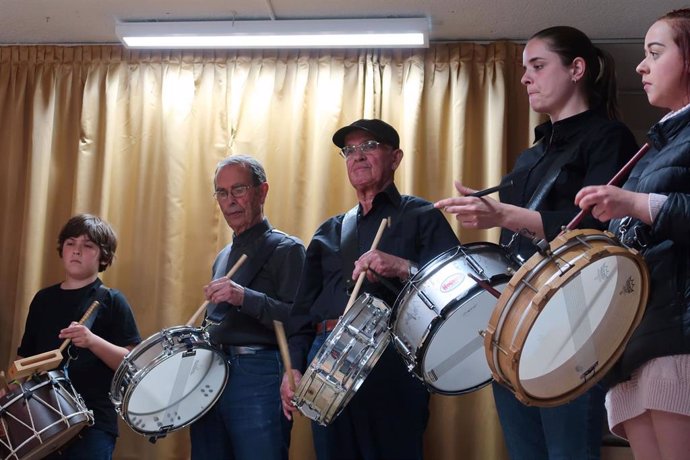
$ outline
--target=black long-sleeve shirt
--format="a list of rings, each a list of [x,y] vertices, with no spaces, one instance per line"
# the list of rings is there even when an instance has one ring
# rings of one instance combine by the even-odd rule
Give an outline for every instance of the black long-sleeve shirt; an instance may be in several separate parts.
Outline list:
[[[305,372],[306,358],[315,334],[314,324],[324,320],[338,318],[343,312],[349,298],[346,289],[346,282],[355,266],[347,268],[350,272],[344,273],[340,246],[341,232],[344,213],[329,219],[320,226],[309,245],[300,284],[290,316],[289,328],[290,334],[289,342],[292,362],[295,368]],[[382,219],[392,217],[392,225],[384,231],[377,249],[385,253],[408,259],[420,267],[441,253],[459,244],[457,237],[441,212],[435,209],[419,213],[409,211],[429,204],[429,202],[413,196],[401,196],[393,183],[374,198],[371,211],[362,216],[360,205],[357,217],[357,231],[358,257],[370,249]],[[384,301],[392,308],[398,296],[380,283],[369,283],[366,279],[359,294],[366,292]],[[400,287],[401,283],[397,280],[389,280]]]
[[[546,238],[549,242],[560,233],[561,227],[569,223],[580,210],[574,203],[575,194],[584,186],[606,184],[638,149],[632,134],[624,124],[607,118],[597,110],[589,110],[554,123],[548,122],[539,125],[535,130],[536,144],[522,153],[518,158],[513,171],[503,178],[503,183],[512,180],[515,185],[500,191],[501,202],[525,207],[552,164],[561,156],[567,157],[560,168],[554,185],[536,209],[540,213]],[[518,235],[516,243],[511,248],[512,254],[519,254],[526,259],[536,252],[536,246],[527,238]],[[604,229],[605,225],[588,215],[580,224],[579,228],[591,228]],[[501,243],[506,245],[513,235],[512,231],[503,229],[501,235]]]
[[[211,339],[214,343],[226,345],[277,345],[276,337],[273,328],[273,320],[286,322],[296,292],[305,255],[305,250],[301,241],[287,234],[276,247],[255,276],[244,289],[244,301],[241,307],[232,306],[223,322],[217,326],[210,326],[209,331]],[[265,239],[264,234],[275,231],[265,218],[263,221],[234,237],[232,244],[227,246],[219,253],[213,266],[213,279],[226,276],[228,255],[230,251],[248,255],[248,259],[239,272],[251,264],[252,257],[256,255]],[[208,311],[213,311],[215,304],[209,304]]]

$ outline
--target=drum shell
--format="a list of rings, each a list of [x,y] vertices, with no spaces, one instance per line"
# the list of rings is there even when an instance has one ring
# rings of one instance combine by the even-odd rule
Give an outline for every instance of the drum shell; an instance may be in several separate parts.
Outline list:
[[[222,352],[211,344],[207,333],[202,329],[184,326],[163,329],[140,343],[127,354],[116,371],[111,385],[110,398],[118,413],[133,430],[142,435],[160,437],[187,426],[205,414],[220,396],[227,382],[229,371],[229,365]],[[142,398],[146,391],[145,384],[152,388],[150,393],[171,394],[176,391],[174,388],[179,378],[191,378],[195,378],[198,384],[186,390],[175,399],[174,404],[182,402],[196,391],[204,391],[204,397],[200,405],[195,405],[192,411],[182,415],[168,411],[167,403],[162,402],[141,414],[135,406],[135,398]],[[190,367],[190,373],[170,375],[170,378],[160,378],[157,374],[166,366],[173,366],[182,360],[190,358],[195,359],[197,354],[202,354],[207,360],[202,363],[194,362]],[[209,373],[213,373],[213,389],[203,388],[203,383]]]
[[[5,432],[0,437],[0,457],[6,459],[39,459],[57,450],[71,440],[85,427],[93,424],[94,420],[92,412],[88,410],[83,400],[61,370],[53,370],[45,374],[32,376],[18,388],[0,398],[0,422]]]
[[[363,294],[353,304],[340,320],[309,365],[296,390],[293,403],[307,417],[324,426],[336,418],[352,398],[371,371],[384,351],[390,340],[390,331],[388,326],[390,317],[390,309],[384,301],[368,294]]]
[[[623,247],[611,233],[590,229],[571,231],[559,236],[550,243],[550,257],[536,253],[515,274],[503,292],[490,319],[484,343],[486,356],[494,378],[512,390],[518,399],[525,404],[546,407],[562,405],[578,397],[598,382],[615,363],[623,351],[625,345],[642,318],[648,294],[649,274],[643,259],[636,251]],[[570,357],[538,379],[524,371],[537,359],[532,358],[532,351],[542,336],[548,336],[559,324],[549,325],[545,318],[559,307],[558,295],[565,299],[566,310],[572,295],[566,292],[568,286],[583,282],[578,277],[585,278],[587,270],[607,272],[600,284],[584,285],[586,291],[604,292],[608,288],[618,295],[607,305],[598,306],[588,299],[581,308],[583,321],[589,321],[589,310],[603,310],[602,317],[596,319],[588,340],[580,340]],[[574,342],[580,324],[575,324],[575,329],[564,336]],[[628,293],[625,281],[634,280]],[[613,265],[616,270],[609,270],[608,265]],[[553,343],[554,348],[566,348]],[[559,313],[565,317],[571,313]],[[530,351],[526,358],[527,347]]]
[[[391,322],[394,344],[412,373],[424,383],[430,391],[442,394],[463,394],[483,387],[491,381],[491,372],[485,360],[480,332],[485,329],[497,299],[478,284],[471,276],[484,280],[499,292],[519,267],[500,246],[485,241],[461,246],[444,252],[428,263],[408,282],[396,301]],[[433,370],[439,368],[440,363],[456,360],[453,367],[446,369],[447,375],[440,376]],[[452,357],[459,352],[462,359]]]

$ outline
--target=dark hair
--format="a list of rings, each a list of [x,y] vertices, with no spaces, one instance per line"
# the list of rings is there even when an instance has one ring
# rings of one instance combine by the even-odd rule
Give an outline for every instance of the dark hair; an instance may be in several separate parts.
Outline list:
[[[215,181],[218,174],[223,168],[233,165],[239,165],[244,167],[250,171],[252,177],[253,185],[257,186],[265,183],[267,179],[265,170],[259,161],[248,155],[233,155],[222,160],[218,163],[214,175],[214,187],[215,185]]]
[[[567,26],[555,26],[543,30],[533,35],[530,39],[542,39],[548,44],[550,50],[560,56],[562,64],[568,67],[576,57],[580,57],[586,62],[584,79],[590,108],[598,108],[605,109],[606,113],[610,119],[618,119],[617,94],[615,71],[615,64],[612,56],[608,53],[593,45],[590,39],[581,31],[575,28]]]
[[[75,238],[84,235],[91,241],[97,245],[100,249],[99,272],[103,271],[112,263],[117,246],[117,238],[115,233],[111,226],[106,222],[98,217],[90,214],[78,214],[69,219],[60,232],[58,238],[58,244],[57,249],[61,258],[64,241],[70,238]]]
[[[674,42],[680,50],[683,59],[683,63],[685,71],[685,79],[689,95],[690,93],[690,9],[685,8],[671,11],[658,19],[666,21],[672,30],[673,38]]]

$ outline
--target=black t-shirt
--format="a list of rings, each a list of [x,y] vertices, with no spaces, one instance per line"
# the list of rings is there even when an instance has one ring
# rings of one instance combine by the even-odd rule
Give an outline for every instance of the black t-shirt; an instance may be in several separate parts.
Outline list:
[[[98,289],[103,283],[98,279],[92,283],[82,288],[71,290],[62,289],[59,284],[48,287],[39,291],[32,300],[22,341],[17,351],[19,356],[27,357],[59,348],[63,341],[58,336],[60,330],[79,320],[93,300],[99,300],[101,304],[93,314],[96,318],[91,327],[93,333],[113,344],[124,347],[138,344],[141,340],[131,309],[124,295],[115,289]],[[87,349],[71,346],[63,353],[65,357],[69,354],[76,358],[68,362],[67,373],[75,389],[83,398],[88,408],[93,411],[95,419],[94,427],[118,435],[117,416],[108,394],[114,373],[107,365]],[[59,367],[64,366],[66,358]]]

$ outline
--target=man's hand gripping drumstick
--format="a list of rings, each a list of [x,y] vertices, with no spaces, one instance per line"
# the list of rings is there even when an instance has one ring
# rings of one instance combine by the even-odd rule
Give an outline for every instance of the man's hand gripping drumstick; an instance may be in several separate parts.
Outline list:
[[[242,254],[226,275],[219,279],[230,281],[230,279],[237,271],[242,265],[246,261],[247,257],[245,254]],[[207,300],[200,306],[185,324],[187,326],[192,326],[196,322],[198,318],[204,311],[211,301]]]

